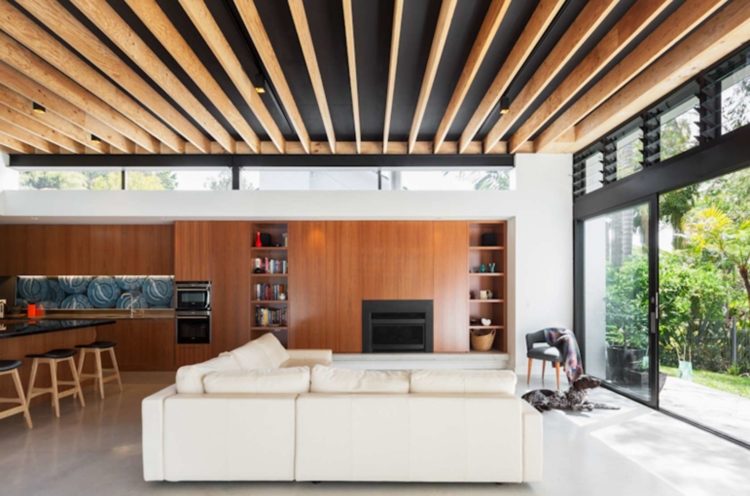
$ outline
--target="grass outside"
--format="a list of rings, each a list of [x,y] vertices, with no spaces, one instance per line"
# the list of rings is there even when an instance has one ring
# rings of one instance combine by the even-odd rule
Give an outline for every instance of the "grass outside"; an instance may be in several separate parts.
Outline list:
[[[722,373],[700,370],[693,370],[693,382],[703,385],[710,388],[727,392],[750,398],[750,377],[736,376]],[[678,377],[678,368],[660,365],[660,371],[670,376]]]

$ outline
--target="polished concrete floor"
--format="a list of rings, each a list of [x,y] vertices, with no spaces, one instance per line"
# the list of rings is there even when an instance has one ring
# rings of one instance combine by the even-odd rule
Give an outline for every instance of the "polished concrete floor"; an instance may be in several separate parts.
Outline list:
[[[26,495],[103,495],[108,496],[154,494],[230,495],[234,494],[291,495],[345,494],[350,495],[418,495],[493,494],[575,496],[598,495],[719,495],[724,496],[747,495],[750,484],[750,452],[676,420],[650,410],[604,390],[595,392],[595,400],[620,405],[620,410],[575,415],[553,412],[545,414],[545,480],[531,484],[475,485],[436,484],[263,483],[144,483],[141,477],[140,438],[140,399],[170,382],[171,375],[142,373],[125,375],[125,392],[121,395],[110,384],[106,400],[100,400],[87,388],[87,408],[81,409],[68,398],[62,402],[61,420],[55,419],[47,405],[36,405],[32,411],[35,428],[28,432],[19,416],[0,421],[0,494],[4,496]]]

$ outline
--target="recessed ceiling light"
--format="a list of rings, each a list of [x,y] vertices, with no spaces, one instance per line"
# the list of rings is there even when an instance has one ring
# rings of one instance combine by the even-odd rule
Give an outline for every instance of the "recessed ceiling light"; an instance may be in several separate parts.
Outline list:
[[[32,103],[32,108],[35,113],[40,114],[45,114],[47,109],[43,106],[35,102]]]
[[[255,89],[258,94],[264,94],[266,91],[264,87],[260,86],[256,86]]]

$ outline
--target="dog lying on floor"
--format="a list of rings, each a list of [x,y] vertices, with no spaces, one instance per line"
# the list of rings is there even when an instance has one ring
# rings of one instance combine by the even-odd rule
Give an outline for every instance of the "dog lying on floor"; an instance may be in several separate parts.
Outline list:
[[[547,411],[552,409],[569,410],[578,412],[583,411],[590,411],[597,409],[617,410],[619,407],[598,403],[592,402],[588,400],[588,390],[593,389],[600,386],[601,381],[589,376],[581,375],[566,392],[559,392],[546,389],[541,389],[530,391],[521,397],[541,412]]]

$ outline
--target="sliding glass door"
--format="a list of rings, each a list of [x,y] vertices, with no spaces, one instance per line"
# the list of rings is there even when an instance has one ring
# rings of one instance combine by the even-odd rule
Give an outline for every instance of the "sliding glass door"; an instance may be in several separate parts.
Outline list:
[[[655,326],[651,292],[650,223],[652,202],[645,202],[586,220],[583,225],[583,279],[584,289],[583,314],[585,330],[585,365],[587,373],[602,379],[613,388],[647,403],[655,404],[654,389],[655,379],[653,331]]]

